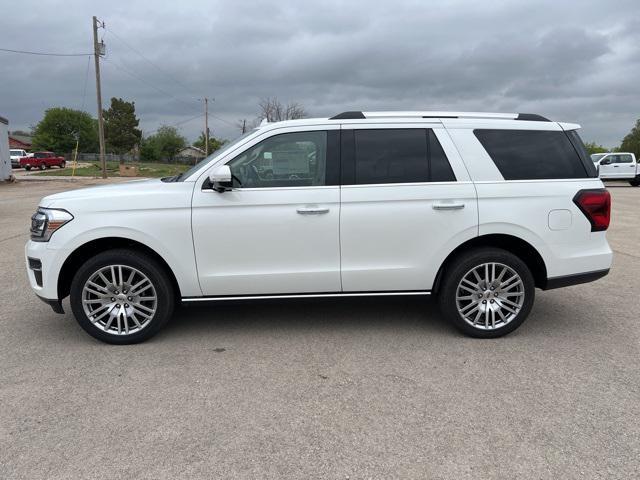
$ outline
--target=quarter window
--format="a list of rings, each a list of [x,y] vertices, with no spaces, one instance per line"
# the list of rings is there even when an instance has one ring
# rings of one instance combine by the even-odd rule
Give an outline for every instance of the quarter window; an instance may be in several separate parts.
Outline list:
[[[250,188],[309,186],[318,186],[325,185],[327,149],[327,131],[308,131],[282,134],[270,137],[250,148],[228,163],[234,178],[234,187]]]
[[[562,131],[516,130],[493,129],[477,129],[473,132],[494,162],[505,180],[553,179],[586,178],[590,176],[578,153],[567,135]]]
[[[455,181],[455,177],[444,152],[433,131],[422,129],[367,129],[354,131],[355,155],[355,184],[364,184],[411,183],[437,181]]]

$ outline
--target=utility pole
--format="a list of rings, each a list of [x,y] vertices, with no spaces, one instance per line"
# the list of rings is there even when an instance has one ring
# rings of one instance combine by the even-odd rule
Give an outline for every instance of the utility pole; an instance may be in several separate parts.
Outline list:
[[[242,124],[242,134],[245,134],[246,130],[246,119],[243,119]]]
[[[205,156],[208,156],[209,150],[209,137],[208,116],[208,98],[206,97],[204,98],[205,112]]]
[[[107,178],[106,162],[105,155],[104,123],[102,105],[100,75],[100,65],[99,60],[101,53],[101,45],[104,49],[104,44],[98,44],[98,32],[99,23],[102,28],[105,24],[98,21],[97,17],[93,15],[93,27],[94,49],[96,83],[97,105],[97,109],[99,133],[100,155],[100,159],[102,170],[102,178]]]

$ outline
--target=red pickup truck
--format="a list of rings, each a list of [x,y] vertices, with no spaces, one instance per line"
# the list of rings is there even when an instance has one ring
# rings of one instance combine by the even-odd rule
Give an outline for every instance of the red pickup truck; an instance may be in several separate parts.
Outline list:
[[[33,168],[39,168],[40,170],[44,170],[53,166],[57,166],[61,168],[65,168],[66,164],[64,157],[57,156],[52,152],[35,152],[29,157],[22,157],[19,162],[21,167],[25,168],[27,171]]]

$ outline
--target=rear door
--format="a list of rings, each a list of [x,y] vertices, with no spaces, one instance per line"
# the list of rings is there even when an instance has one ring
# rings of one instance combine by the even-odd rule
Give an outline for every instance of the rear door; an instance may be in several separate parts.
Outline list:
[[[626,153],[617,154],[617,162],[614,166],[616,173],[616,178],[627,179],[635,177],[636,165],[631,154]]]
[[[342,286],[344,292],[375,291],[423,291],[431,289],[437,272],[444,259],[456,245],[477,235],[477,202],[474,188],[450,138],[438,121],[425,128],[425,123],[417,124],[342,125],[342,177],[340,225]]]

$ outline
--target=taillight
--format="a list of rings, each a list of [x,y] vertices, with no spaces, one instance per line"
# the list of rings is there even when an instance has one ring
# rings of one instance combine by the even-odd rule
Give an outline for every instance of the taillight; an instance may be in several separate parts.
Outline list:
[[[587,190],[581,190],[574,196],[573,201],[584,214],[591,224],[591,232],[604,231],[609,227],[610,221],[611,200],[610,193],[605,189],[589,189]]]

